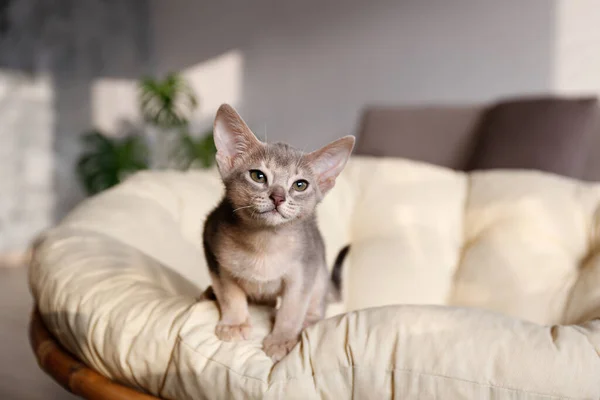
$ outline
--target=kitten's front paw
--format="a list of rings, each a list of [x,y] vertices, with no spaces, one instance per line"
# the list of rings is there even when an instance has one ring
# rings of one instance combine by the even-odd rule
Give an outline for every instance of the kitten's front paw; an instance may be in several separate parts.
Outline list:
[[[288,339],[290,338],[284,338],[278,335],[269,334],[263,341],[263,348],[266,354],[275,362],[277,362],[284,358],[298,342],[298,338]]]
[[[315,316],[317,317],[307,317],[304,321],[303,325],[303,329],[305,329],[315,324],[321,320],[322,318],[319,316]]]
[[[220,340],[229,342],[232,341],[248,340],[250,337],[251,329],[251,325],[248,319],[247,321],[241,324],[237,325],[233,325],[220,322],[216,325],[215,334]]]

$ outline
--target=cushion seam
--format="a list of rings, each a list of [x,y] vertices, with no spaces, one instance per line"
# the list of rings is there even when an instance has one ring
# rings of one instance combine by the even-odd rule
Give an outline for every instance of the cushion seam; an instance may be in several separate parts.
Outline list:
[[[177,345],[181,340],[180,334],[181,330],[189,318],[189,311],[192,307],[196,305],[196,303],[193,303],[183,311],[182,310],[181,315],[188,313],[188,315],[185,322],[182,323],[179,329],[179,332],[177,332],[175,341],[173,345],[162,377],[161,382],[158,389],[159,394],[163,392],[167,379],[167,375],[170,367],[173,361],[174,356]],[[174,321],[180,317],[177,317],[173,319]]]
[[[259,378],[254,377],[245,375],[233,369],[229,366],[223,363],[203,354],[199,352],[190,345],[184,341],[181,337],[178,337],[177,342],[182,344],[191,350],[198,355],[206,359],[207,360],[212,362],[225,368],[233,373],[238,376],[244,378],[257,381],[264,384],[269,385],[269,382],[266,381]]]
[[[577,261],[576,276],[572,283],[571,287],[569,288],[565,303],[561,315],[560,323],[570,323],[574,322],[572,317],[569,321],[568,317],[571,309],[571,305],[582,274],[581,270],[585,268],[590,261],[590,259],[586,260],[594,251],[593,240],[593,235],[594,217],[597,211],[597,206],[592,215],[592,221],[583,215],[584,222],[587,235],[586,242],[586,254],[584,254],[582,258]],[[583,185],[581,181],[576,184],[576,194],[580,211],[583,214],[584,205],[582,201],[582,197]]]
[[[471,197],[472,185],[472,177],[470,173],[464,173],[465,181],[465,197],[461,209],[462,224],[461,235],[461,242],[459,252],[456,259],[456,265],[450,281],[451,286],[446,299],[446,303],[450,305],[454,302],[452,301],[456,296],[456,285],[459,280],[461,275],[461,271],[464,259],[471,245],[470,241],[467,243],[467,230],[468,214]]]

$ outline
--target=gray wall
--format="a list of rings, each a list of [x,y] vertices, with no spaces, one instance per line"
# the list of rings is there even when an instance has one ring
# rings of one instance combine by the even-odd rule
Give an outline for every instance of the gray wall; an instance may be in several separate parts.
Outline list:
[[[231,99],[260,134],[267,126],[269,140],[284,140],[304,148],[313,148],[341,135],[354,133],[361,109],[367,104],[419,104],[431,102],[476,102],[510,94],[549,91],[553,84],[553,48],[555,40],[555,0],[507,0],[503,1],[455,0],[372,0],[310,0],[299,2],[285,2],[274,0],[200,2],[189,0],[151,0],[152,7],[155,60],[160,71],[176,70],[205,63],[224,53],[237,50],[242,57],[241,98]],[[208,85],[226,85],[226,80],[208,82],[196,90],[212,93],[218,90]]]
[[[134,78],[147,70],[150,53],[147,3],[143,0],[11,0],[0,4],[0,130],[0,252],[22,249],[34,234],[60,218],[83,197],[74,173],[74,163],[79,153],[79,135],[92,126],[91,89],[95,79],[102,77]]]

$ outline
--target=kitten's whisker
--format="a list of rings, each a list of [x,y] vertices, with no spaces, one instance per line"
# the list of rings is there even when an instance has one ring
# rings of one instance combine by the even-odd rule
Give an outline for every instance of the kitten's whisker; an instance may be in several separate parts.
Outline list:
[[[249,206],[245,206],[237,208],[233,210],[233,213],[237,212],[239,210],[254,207],[251,205],[247,205]]]

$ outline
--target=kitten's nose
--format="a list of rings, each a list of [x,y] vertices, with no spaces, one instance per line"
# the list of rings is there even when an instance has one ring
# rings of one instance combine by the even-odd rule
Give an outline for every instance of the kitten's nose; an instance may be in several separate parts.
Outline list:
[[[276,207],[277,207],[284,202],[285,202],[286,199],[284,190],[281,188],[274,188],[274,189],[269,196],[272,201]]]

